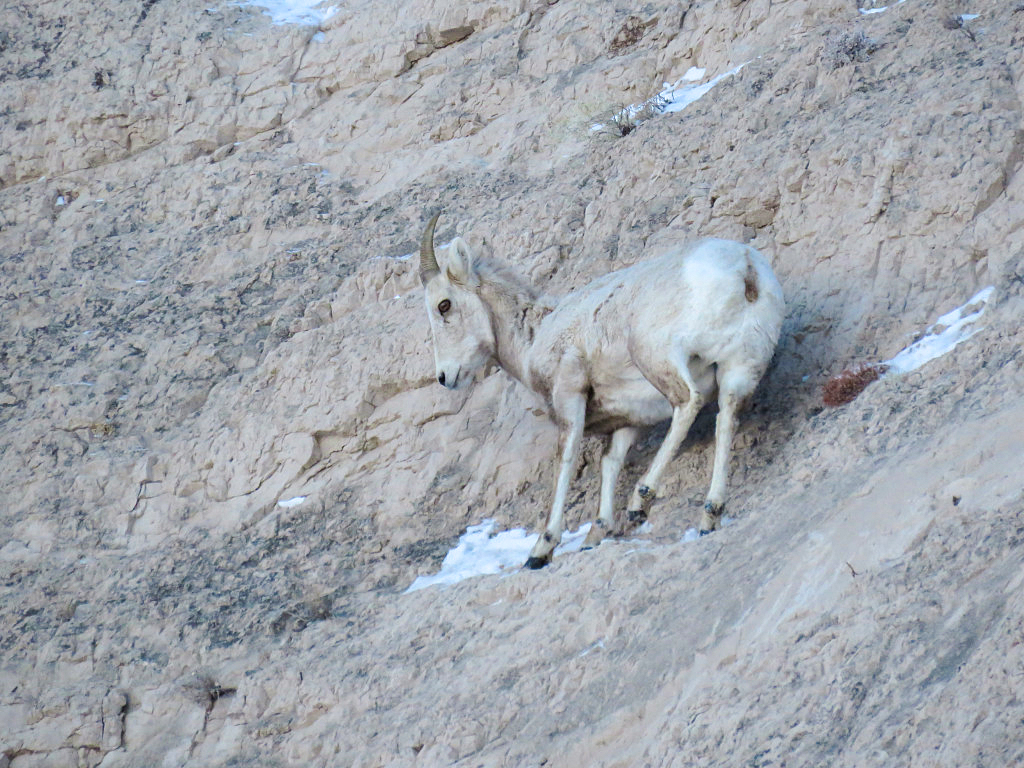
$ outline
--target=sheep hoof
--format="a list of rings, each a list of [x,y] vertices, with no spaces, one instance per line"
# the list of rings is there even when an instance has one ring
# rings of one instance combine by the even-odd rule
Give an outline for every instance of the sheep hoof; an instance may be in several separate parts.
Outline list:
[[[725,506],[724,504],[716,504],[709,501],[704,504],[704,510],[699,531],[702,536],[712,532],[720,526],[720,522]]]
[[[551,556],[540,557],[532,556],[532,555],[526,560],[525,567],[532,570],[537,570],[543,568],[551,562]]]
[[[711,530],[703,529],[699,529],[699,536],[702,537],[709,535],[714,531]]]
[[[629,510],[627,513],[628,519],[630,523],[636,526],[641,525],[647,521],[647,512],[643,509],[636,510]]]

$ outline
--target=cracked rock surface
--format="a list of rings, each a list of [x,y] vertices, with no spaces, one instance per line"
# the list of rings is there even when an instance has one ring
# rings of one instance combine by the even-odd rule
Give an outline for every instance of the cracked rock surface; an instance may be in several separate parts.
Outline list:
[[[0,768],[127,766],[1000,766],[1024,763],[1024,497],[1019,474],[1024,445],[1024,173],[1024,9],[1004,0],[910,0],[867,15],[849,0],[647,2],[352,0],[318,26],[275,24],[256,7],[218,0],[39,0],[0,7]],[[555,558],[552,566],[403,594],[415,577],[433,572],[467,526],[493,517],[501,529],[539,526],[550,502],[557,434],[530,393],[497,370],[457,393],[437,386],[414,256],[428,211],[443,207],[438,244],[460,234],[485,257],[505,262],[555,294],[701,234],[750,242],[774,262],[789,308],[776,358],[737,430],[726,528],[692,543],[681,539],[699,518],[713,454],[714,409],[703,413],[669,469],[646,534]],[[989,285],[995,288],[970,338],[912,373],[883,376],[843,408],[822,408],[821,385],[846,367],[893,358],[939,317]],[[647,114],[627,131],[591,130],[699,67],[707,80],[745,65],[679,113]],[[588,439],[566,512],[572,528],[597,514],[601,443]],[[619,488],[619,510],[665,434],[661,426],[631,452]]]

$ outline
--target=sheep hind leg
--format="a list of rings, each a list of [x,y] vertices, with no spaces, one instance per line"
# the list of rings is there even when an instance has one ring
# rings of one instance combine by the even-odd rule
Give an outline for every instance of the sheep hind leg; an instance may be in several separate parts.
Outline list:
[[[669,430],[648,471],[636,486],[627,509],[629,521],[634,525],[639,525],[646,521],[647,513],[657,494],[661,476],[688,433],[701,408],[714,391],[715,385],[716,366],[697,355],[689,352],[685,347],[678,346],[672,348],[666,362],[667,366],[644,371],[644,375],[669,401],[673,407],[672,421]]]
[[[742,403],[753,391],[759,376],[751,376],[746,370],[737,372],[731,371],[720,377],[719,392],[719,411],[716,421],[715,452],[711,483],[704,507],[700,528],[700,535],[707,535],[718,528],[725,508],[726,495],[732,446],[735,429],[736,415]]]
[[[615,529],[614,512],[614,497],[617,481],[627,453],[636,438],[638,430],[633,427],[624,427],[613,432],[608,448],[602,459],[601,466],[602,477],[599,516],[592,524],[583,545],[583,550],[595,547]]]
[[[685,438],[704,402],[704,396],[694,388],[689,398],[684,405],[674,407],[672,419],[669,431],[657,452],[650,468],[634,489],[627,509],[628,523],[637,527],[646,521],[649,509],[655,498],[662,473]]]

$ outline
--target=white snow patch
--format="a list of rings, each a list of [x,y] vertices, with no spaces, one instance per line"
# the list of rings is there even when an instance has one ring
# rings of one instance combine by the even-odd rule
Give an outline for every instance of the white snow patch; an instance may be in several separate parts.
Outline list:
[[[696,70],[692,67],[684,76],[671,85],[666,83],[664,89],[655,98],[666,102],[661,111],[668,113],[679,112],[702,97],[723,79],[737,74],[750,61],[748,61],[715,77],[701,85],[683,85],[687,82],[693,83],[693,79],[688,76]],[[702,78],[704,70],[700,70]]]
[[[584,657],[593,651],[596,650],[605,648],[604,639],[597,641],[590,646],[579,653],[577,658],[581,658]]]
[[[515,529],[494,533],[496,522],[492,519],[486,519],[480,524],[468,527],[456,546],[448,552],[443,561],[440,572],[433,576],[419,576],[405,592],[409,593],[435,585],[449,585],[475,576],[496,574],[509,569],[518,570],[526,560],[538,537],[537,533],[529,534],[523,529]],[[568,552],[579,551],[590,528],[590,523],[586,523],[574,532],[564,532],[559,545],[555,551],[556,556]]]
[[[906,1],[904,0],[897,0],[897,2],[890,6],[884,6],[872,8],[860,8],[858,9],[861,14],[865,15],[881,13]]]
[[[497,574],[507,570],[518,570],[526,560],[538,538],[539,534],[517,529],[494,533],[495,519],[485,519],[482,523],[468,527],[456,546],[447,553],[437,574],[418,577],[404,593],[408,593],[436,585],[450,585],[476,576]],[[560,543],[554,552],[556,556],[581,550],[585,538],[591,527],[591,523],[584,523],[576,532],[563,532]],[[697,527],[687,530],[681,541],[686,543],[700,538]],[[646,522],[634,532],[640,534],[650,533],[654,529]],[[726,516],[721,519],[721,526],[732,525],[734,518]],[[650,544],[642,539],[630,539],[631,544]],[[630,548],[625,554],[636,551]]]
[[[986,304],[994,291],[994,286],[989,286],[976,293],[967,303],[943,315],[932,325],[927,328],[923,337],[883,364],[889,367],[887,373],[905,373],[915,370],[930,361],[945,354],[982,329],[972,327],[982,315]]]
[[[959,17],[961,23],[965,23],[969,21],[972,21],[980,17],[980,14],[961,14]]]
[[[683,543],[687,543],[695,541],[701,538],[700,533],[698,528],[694,527],[686,530],[680,541]],[[726,515],[721,518],[720,523],[721,527],[729,526],[735,522],[735,518]]]
[[[263,9],[263,13],[271,17],[272,23],[280,25],[285,24],[293,24],[317,26],[333,16],[338,10],[337,6],[321,7],[325,4],[323,0],[244,0],[238,4],[244,6],[255,6]]]
[[[628,122],[633,121],[639,122],[639,116],[645,113],[649,116],[665,113],[673,113],[681,111],[701,98],[723,79],[736,74],[751,62],[747,61],[721,74],[702,84],[696,84],[706,75],[706,69],[694,67],[690,67],[685,74],[673,83],[663,83],[663,88],[659,93],[643,102],[626,107],[616,115],[616,121]],[[591,125],[591,132],[599,131],[605,128],[605,123]]]
[[[680,542],[687,543],[695,541],[700,538],[698,529],[695,527],[686,530]]]
[[[299,505],[305,501],[307,497],[303,496],[298,496],[287,500],[279,501],[278,504],[279,507],[287,508],[291,508],[295,507]]]

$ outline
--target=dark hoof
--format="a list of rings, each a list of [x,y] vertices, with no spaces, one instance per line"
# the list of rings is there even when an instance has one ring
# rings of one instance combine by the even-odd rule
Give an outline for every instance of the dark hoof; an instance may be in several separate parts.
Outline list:
[[[706,512],[716,518],[720,518],[724,512],[725,508],[724,504],[716,505],[709,501],[707,501],[704,506]]]
[[[710,530],[701,529],[700,531],[699,529],[699,536],[702,537],[709,535],[714,531]]]
[[[642,509],[638,510],[629,510],[627,514],[629,522],[638,526],[646,522],[648,518],[645,510]]]
[[[549,564],[551,560],[550,557],[540,557],[530,556],[526,562],[525,567],[532,570],[537,570],[542,568]]]
[[[649,487],[645,485],[640,485],[637,490],[642,499],[647,500],[654,495]]]

